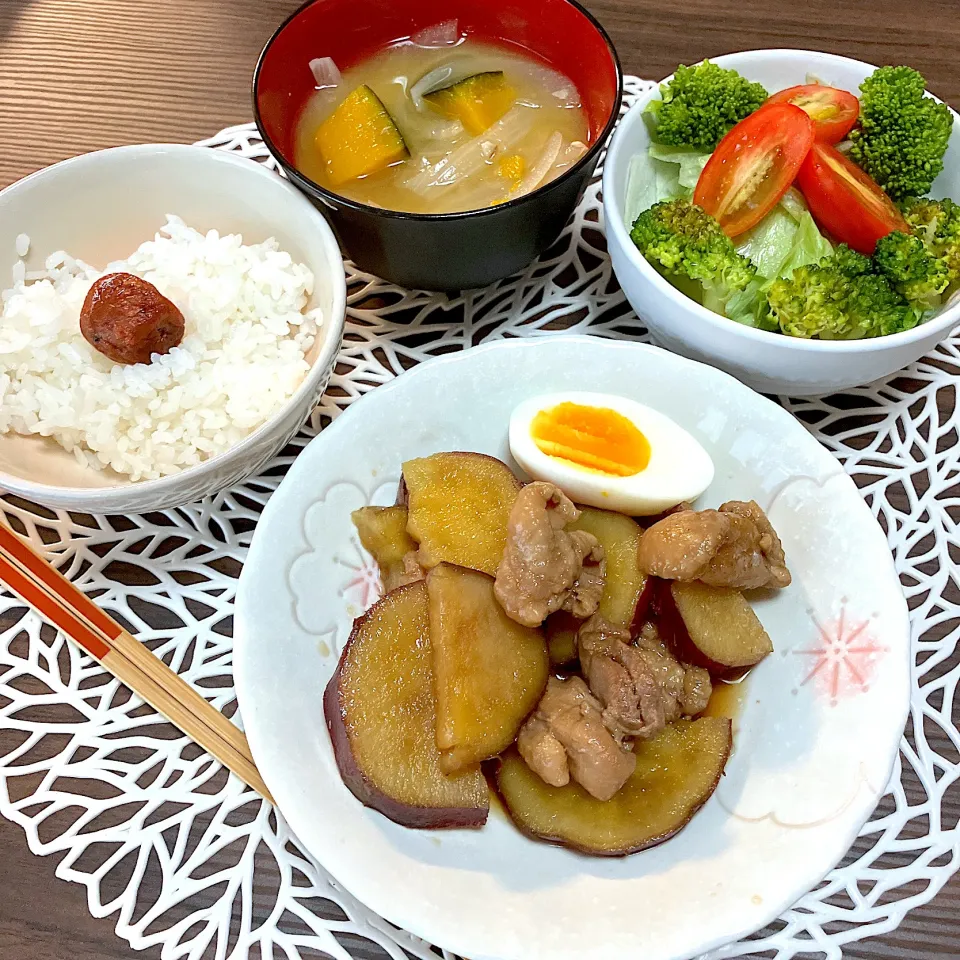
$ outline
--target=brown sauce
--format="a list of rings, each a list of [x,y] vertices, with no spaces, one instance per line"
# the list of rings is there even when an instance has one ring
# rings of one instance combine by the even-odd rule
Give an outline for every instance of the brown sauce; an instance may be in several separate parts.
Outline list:
[[[745,677],[737,682],[725,682],[715,679],[712,693],[704,716],[719,717],[726,717],[732,720],[738,720],[745,704],[749,690],[749,680]]]

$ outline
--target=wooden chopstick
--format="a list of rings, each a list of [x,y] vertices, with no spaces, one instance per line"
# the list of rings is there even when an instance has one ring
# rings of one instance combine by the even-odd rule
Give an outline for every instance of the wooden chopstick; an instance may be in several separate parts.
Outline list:
[[[5,524],[0,521],[0,578],[10,589],[94,658],[111,673],[241,779],[270,802],[272,798],[255,765],[245,735],[178,675],[100,608]]]

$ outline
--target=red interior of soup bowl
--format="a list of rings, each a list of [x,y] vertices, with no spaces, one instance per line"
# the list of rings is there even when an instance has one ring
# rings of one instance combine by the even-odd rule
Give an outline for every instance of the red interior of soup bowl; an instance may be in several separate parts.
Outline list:
[[[264,51],[255,76],[255,97],[259,120],[273,150],[293,167],[293,145],[296,121],[315,84],[308,64],[311,59],[331,56],[342,70],[430,25],[456,18],[461,32],[481,40],[505,42],[525,48],[570,78],[578,88],[586,110],[591,141],[600,137],[618,104],[618,68],[612,45],[597,23],[582,8],[568,0],[312,0],[286,21]]]

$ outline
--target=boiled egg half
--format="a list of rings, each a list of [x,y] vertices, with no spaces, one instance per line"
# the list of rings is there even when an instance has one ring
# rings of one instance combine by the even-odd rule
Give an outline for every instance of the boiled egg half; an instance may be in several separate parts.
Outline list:
[[[658,514],[684,501],[692,501],[707,489],[714,476],[713,461],[698,441],[669,417],[638,402],[615,395],[587,392],[564,392],[534,397],[518,405],[509,422],[509,446],[514,459],[534,479],[552,482],[577,503],[638,516]]]

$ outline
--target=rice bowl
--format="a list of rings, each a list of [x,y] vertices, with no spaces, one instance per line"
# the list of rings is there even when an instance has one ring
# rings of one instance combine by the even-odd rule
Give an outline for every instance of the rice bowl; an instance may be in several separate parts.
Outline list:
[[[172,211],[204,236],[212,230],[223,243],[228,235],[240,234],[243,245],[259,246],[274,238],[280,251],[289,253],[289,264],[302,264],[313,277],[312,286],[300,280],[307,296],[302,315],[312,314],[315,329],[310,347],[302,337],[302,350],[292,341],[308,328],[291,325],[284,349],[296,349],[300,385],[272,395],[277,404],[258,426],[243,425],[241,440],[222,444],[192,465],[174,464],[155,479],[134,480],[131,473],[118,472],[83,443],[83,457],[41,433],[0,432],[0,489],[45,505],[96,514],[141,512],[172,507],[218,493],[262,469],[298,430],[322,394],[333,368],[343,332],[346,292],[342,261],[336,239],[321,213],[288,184],[265,167],[237,155],[201,147],[169,144],[151,144],[116,148],[76,157],[42,170],[0,191],[0,288],[9,287],[14,269],[23,281],[47,274],[50,254],[66,251],[75,259],[95,266],[82,283],[121,262],[132,271],[132,252],[155,235]],[[253,380],[250,366],[243,379],[246,409],[254,411],[268,392]],[[192,335],[193,319],[187,318],[183,332],[187,347]],[[131,377],[132,365],[115,369],[113,377]],[[46,419],[65,416],[48,404]],[[8,415],[10,393],[5,393],[0,409]],[[166,295],[180,299],[181,291],[167,286]],[[144,435],[163,420],[144,422]],[[144,370],[154,370],[156,360],[148,355]],[[191,313],[191,303],[178,300],[184,314]],[[98,357],[91,369],[103,380]],[[91,456],[98,456],[99,469],[90,465]],[[140,455],[147,451],[139,438]],[[218,276],[224,264],[215,263]],[[259,347],[252,356],[261,360]]]
[[[302,313],[313,288],[313,273],[280,250],[275,240],[244,246],[240,235],[201,234],[172,214],[155,238],[142,244],[126,261],[113,262],[101,272],[61,251],[48,256],[44,270],[27,274],[19,261],[13,288],[2,292],[3,308],[0,323],[0,432],[47,435],[94,469],[110,468],[135,480],[152,479],[178,472],[226,450],[249,434],[291,397],[310,368],[305,358],[322,318],[318,309]],[[80,334],[79,315],[87,291],[99,275],[122,271],[146,279],[180,308],[188,325],[183,343],[147,364],[119,365],[98,353]]]

